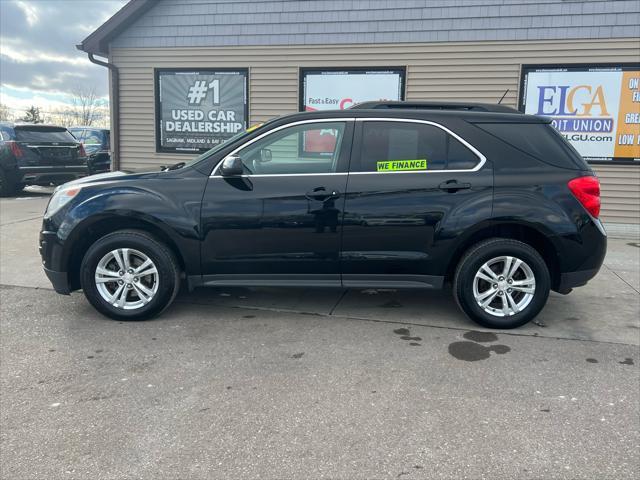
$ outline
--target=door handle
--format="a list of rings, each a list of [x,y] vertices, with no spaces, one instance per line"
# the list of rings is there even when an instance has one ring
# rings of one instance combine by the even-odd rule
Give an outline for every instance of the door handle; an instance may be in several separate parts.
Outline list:
[[[336,190],[328,190],[324,187],[317,187],[312,190],[306,193],[305,196],[310,200],[324,201],[331,198],[338,198],[341,194]]]
[[[448,181],[441,183],[438,188],[445,191],[449,193],[453,193],[459,190],[468,189],[472,188],[470,183],[462,183],[455,180],[448,180]]]

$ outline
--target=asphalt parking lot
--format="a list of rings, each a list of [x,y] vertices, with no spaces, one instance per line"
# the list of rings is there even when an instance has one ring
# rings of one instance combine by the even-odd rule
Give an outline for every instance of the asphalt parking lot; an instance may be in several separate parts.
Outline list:
[[[0,475],[3,479],[226,478],[491,478],[636,478],[640,471],[640,346],[640,239],[611,239],[605,265],[595,281],[567,296],[554,294],[536,322],[510,332],[480,330],[459,312],[449,294],[382,290],[206,289],[180,295],[174,305],[157,320],[135,323],[114,322],[98,315],[78,292],[68,297],[55,295],[41,270],[36,238],[49,191],[32,188],[17,198],[0,200]]]

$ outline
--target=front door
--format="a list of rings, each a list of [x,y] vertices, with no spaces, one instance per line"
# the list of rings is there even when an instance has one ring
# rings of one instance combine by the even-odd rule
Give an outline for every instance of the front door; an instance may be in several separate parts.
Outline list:
[[[227,177],[221,175],[216,168],[208,182],[202,205],[202,223],[204,239],[201,248],[203,283],[211,285],[340,285],[339,255],[348,160],[354,124],[350,121],[330,119],[303,121],[276,128],[256,138],[232,154],[240,157],[244,166],[244,175]]]
[[[491,217],[493,176],[490,163],[477,150],[449,130],[431,122],[416,120],[386,119],[358,119],[346,197],[342,259],[343,283],[345,287],[364,287],[387,286],[440,288],[451,254],[452,241],[469,227]]]

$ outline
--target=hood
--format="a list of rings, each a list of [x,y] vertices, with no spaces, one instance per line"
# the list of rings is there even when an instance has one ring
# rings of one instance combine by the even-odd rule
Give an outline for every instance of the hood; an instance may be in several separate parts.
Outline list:
[[[114,172],[109,172],[92,175],[73,180],[64,184],[65,188],[70,186],[77,185],[108,183],[116,181],[120,181],[135,180],[146,177],[157,176],[158,172],[135,173],[122,171],[116,171]]]

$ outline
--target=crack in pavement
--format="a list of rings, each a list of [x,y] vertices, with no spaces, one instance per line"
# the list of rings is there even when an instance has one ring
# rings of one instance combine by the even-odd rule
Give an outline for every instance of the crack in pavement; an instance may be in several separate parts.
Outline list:
[[[10,225],[21,223],[37,219],[42,219],[42,215],[37,215],[39,216],[18,220],[12,221],[4,223],[0,223],[0,227]]]
[[[614,270],[605,263],[603,263],[604,267],[625,283],[628,286],[637,293],[640,294],[640,291],[637,289],[622,277]]]
[[[339,305],[348,293],[348,289],[344,289],[343,291],[334,305],[330,310],[328,315],[333,315],[335,310],[336,310]]]

